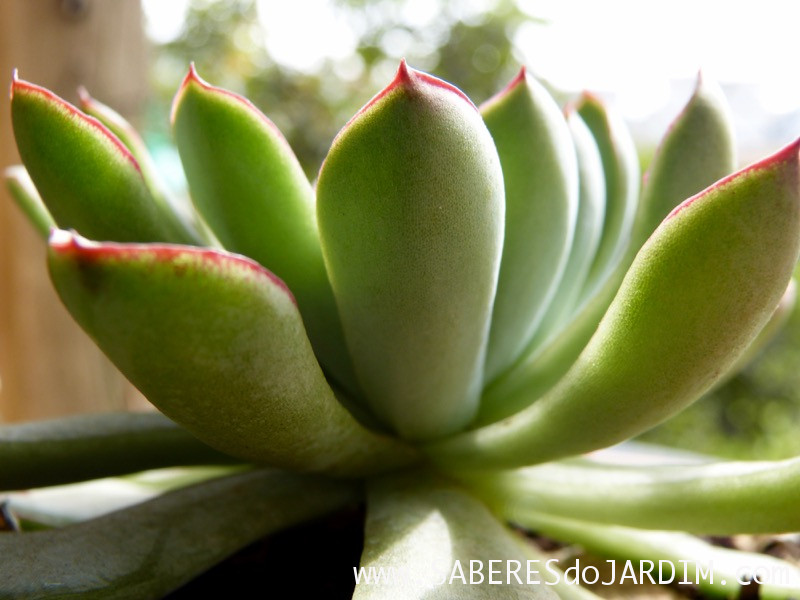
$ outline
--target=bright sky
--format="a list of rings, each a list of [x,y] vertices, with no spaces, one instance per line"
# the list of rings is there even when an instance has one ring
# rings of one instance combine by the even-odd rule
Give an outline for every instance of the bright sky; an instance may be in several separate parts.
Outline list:
[[[533,72],[565,90],[591,89],[600,92],[613,92],[614,100],[627,118],[636,122],[663,111],[674,98],[675,81],[693,81],[699,69],[723,85],[752,84],[758,111],[777,114],[800,110],[800,83],[797,42],[800,37],[800,0],[671,0],[667,1],[623,0],[517,0],[519,6],[531,15],[548,20],[548,26],[532,23],[523,26],[514,40],[521,58]],[[324,58],[343,59],[354,52],[358,22],[349,22],[338,16],[328,0],[257,1],[268,50],[279,61],[300,71],[314,71]],[[178,34],[188,0],[143,0],[152,38],[166,41]],[[435,20],[438,3],[431,0],[405,0],[402,15],[405,21],[425,25]],[[468,15],[494,6],[493,0],[467,0],[456,5]]]

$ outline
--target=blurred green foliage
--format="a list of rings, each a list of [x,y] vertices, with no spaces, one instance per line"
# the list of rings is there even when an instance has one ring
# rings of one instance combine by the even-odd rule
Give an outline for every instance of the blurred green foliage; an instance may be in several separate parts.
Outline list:
[[[314,178],[334,136],[353,114],[389,81],[401,58],[406,58],[410,65],[430,72],[459,86],[478,104],[503,87],[520,68],[511,41],[517,26],[530,19],[510,0],[496,0],[491,11],[465,15],[459,0],[429,0],[435,5],[436,17],[423,27],[408,20],[407,0],[336,0],[334,10],[350,21],[360,23],[357,42],[357,54],[344,61],[328,59],[313,73],[297,72],[273,59],[266,50],[255,0],[192,0],[182,33],[176,40],[155,48],[153,75],[157,95],[148,122],[154,127],[166,122],[167,107],[190,62],[194,62],[201,76],[212,83],[245,95],[270,117],[286,136],[310,178]]]
[[[428,0],[436,16],[422,26],[409,16],[413,0],[334,0],[334,9],[350,22],[359,23],[356,54],[344,60],[327,59],[312,73],[294,71],[268,54],[255,0],[192,0],[180,37],[154,49],[153,83],[156,93],[148,119],[151,142],[169,144],[166,127],[170,102],[190,62],[194,61],[201,76],[212,83],[245,95],[277,124],[293,147],[310,179],[314,180],[332,139],[351,116],[389,81],[401,58],[406,58],[409,64],[456,84],[478,104],[503,88],[520,67],[512,41],[518,26],[532,19],[511,0],[494,0],[485,11],[465,10],[462,0]],[[643,439],[707,453],[739,458],[758,457],[780,458],[800,454],[800,311],[796,310],[785,330],[756,362],[721,388],[665,424],[646,434]]]

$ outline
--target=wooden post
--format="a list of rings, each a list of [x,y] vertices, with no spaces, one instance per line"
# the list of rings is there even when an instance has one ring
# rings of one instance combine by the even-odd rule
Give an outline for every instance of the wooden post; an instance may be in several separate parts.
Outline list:
[[[0,423],[84,412],[120,409],[138,401],[131,387],[71,319],[52,290],[46,274],[44,246],[9,197],[3,184],[0,190],[0,385]],[[139,0],[1,0],[0,5],[0,86],[8,89],[13,68],[18,68],[21,77],[54,90],[73,103],[78,85],[84,84],[95,97],[129,115],[138,111],[146,93],[146,51]],[[0,93],[0,169],[19,162],[10,122],[8,92]]]

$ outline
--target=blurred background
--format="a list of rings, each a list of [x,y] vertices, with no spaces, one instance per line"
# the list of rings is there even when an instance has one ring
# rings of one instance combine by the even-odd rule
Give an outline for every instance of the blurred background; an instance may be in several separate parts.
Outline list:
[[[800,4],[773,0],[759,2],[675,0],[669,3],[575,0],[142,0],[4,0],[0,4],[0,74],[18,67],[22,77],[48,87],[75,102],[77,85],[84,84],[94,96],[128,116],[140,128],[171,185],[179,191],[185,188],[177,155],[171,144],[168,117],[171,100],[191,60],[206,80],[247,96],[281,128],[312,181],[335,133],[359,107],[391,80],[400,58],[459,86],[478,104],[503,87],[523,64],[565,98],[589,88],[618,109],[632,128],[645,166],[661,135],[689,97],[699,71],[722,85],[732,106],[742,165],[756,159],[800,136],[800,79],[796,75],[796,33]],[[97,410],[146,409],[146,402],[131,389],[70,320],[55,298],[46,279],[42,245],[5,195],[0,207],[0,423]],[[785,330],[756,362],[722,388],[645,438],[727,456],[783,457],[800,453],[800,319],[796,310]],[[0,167],[17,163],[4,93],[0,106]]]

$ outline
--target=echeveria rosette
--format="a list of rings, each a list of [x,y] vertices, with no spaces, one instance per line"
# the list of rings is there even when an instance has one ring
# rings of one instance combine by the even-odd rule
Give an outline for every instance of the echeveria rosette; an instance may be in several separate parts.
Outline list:
[[[800,245],[800,141],[733,175],[733,145],[725,101],[714,86],[703,80],[655,154],[640,195],[638,161],[624,123],[596,97],[586,94],[563,111],[524,69],[503,92],[478,109],[456,87],[402,64],[394,80],[349,122],[335,140],[313,189],[279,130],[246,99],[206,83],[191,69],[174,100],[173,124],[194,205],[183,204],[166,193],[136,132],[117,114],[83,94],[83,113],[42,88],[15,78],[11,88],[14,131],[26,168],[6,172],[12,194],[43,236],[50,227],[48,261],[53,285],[74,317],[130,380],[166,415],[101,415],[0,428],[0,487],[32,487],[174,465],[223,464],[268,466],[174,491],[134,508],[51,532],[2,537],[2,554],[13,556],[14,582],[0,576],[0,592],[16,597],[57,595],[158,597],[259,536],[359,499],[367,503],[363,567],[424,571],[429,577],[387,585],[357,584],[355,598],[539,598],[592,598],[590,591],[572,586],[442,584],[470,559],[518,564],[540,557],[503,523],[514,522],[615,557],[649,560],[712,559],[716,583],[702,587],[711,594],[736,594],[738,583],[720,584],[738,560],[786,569],[788,584],[760,588],[765,597],[790,598],[800,590],[800,570],[772,559],[717,549],[687,534],[775,533],[800,527],[794,507],[800,479],[798,461],[682,463],[657,467],[625,467],[574,456],[627,439],[679,411],[737,368],[772,336],[796,300],[790,279]],[[130,577],[142,556],[160,556],[147,574]],[[95,560],[99,552],[114,554],[112,561]]]

